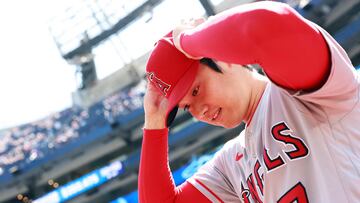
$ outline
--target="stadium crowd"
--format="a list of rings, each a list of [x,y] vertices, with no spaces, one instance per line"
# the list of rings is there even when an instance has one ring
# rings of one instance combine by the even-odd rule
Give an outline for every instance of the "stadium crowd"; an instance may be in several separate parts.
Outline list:
[[[89,108],[85,109],[78,107],[71,107],[60,112],[54,113],[43,119],[22,125],[10,128],[1,132],[0,135],[1,142],[0,143],[0,175],[10,170],[23,168],[29,164],[34,162],[50,154],[60,148],[71,142],[77,142],[82,137],[87,135],[91,130],[101,125],[108,125],[115,122],[120,117],[129,114],[134,110],[142,107],[142,103],[145,90],[145,79],[134,85],[119,91],[98,102]]]

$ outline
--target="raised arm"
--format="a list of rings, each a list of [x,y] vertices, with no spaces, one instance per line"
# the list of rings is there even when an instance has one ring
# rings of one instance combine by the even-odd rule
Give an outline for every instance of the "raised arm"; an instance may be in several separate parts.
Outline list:
[[[145,122],[140,164],[138,185],[139,191],[139,201],[142,203],[152,203],[156,202],[167,203],[187,203],[191,202],[206,203],[210,202],[206,197],[193,186],[186,182],[180,186],[176,187],[170,171],[168,160],[168,130],[165,126],[165,120],[167,100],[159,94],[153,86],[149,84],[144,100],[145,116]]]
[[[277,84],[288,89],[295,90],[311,90],[318,89],[326,80],[330,70],[330,56],[327,44],[322,35],[316,27],[297,13],[296,11],[286,4],[268,1],[245,4],[219,14],[211,18],[202,24],[193,29],[182,32],[179,38],[179,43],[182,50],[187,54],[195,58],[202,57],[206,57],[229,63],[240,64],[260,64],[270,79]]]

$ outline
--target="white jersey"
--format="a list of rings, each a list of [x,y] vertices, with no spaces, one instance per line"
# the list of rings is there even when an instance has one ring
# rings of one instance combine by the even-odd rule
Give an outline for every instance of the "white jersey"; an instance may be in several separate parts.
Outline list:
[[[225,144],[223,148],[188,181],[213,202],[255,202],[304,203],[308,202],[319,203],[360,202],[360,126],[359,79],[355,70],[345,52],[327,32],[318,27],[325,38],[330,49],[332,62],[330,75],[324,85],[318,90],[312,93],[290,92],[277,86],[270,82],[266,88],[250,123],[241,135]]]

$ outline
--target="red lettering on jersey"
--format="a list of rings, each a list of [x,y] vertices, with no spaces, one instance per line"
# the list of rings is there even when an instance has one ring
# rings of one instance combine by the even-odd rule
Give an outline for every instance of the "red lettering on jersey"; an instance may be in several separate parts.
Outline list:
[[[244,189],[243,183],[241,181],[241,196],[244,202],[245,203],[250,203],[250,198],[249,200],[250,193],[248,189]]]
[[[269,155],[268,156],[268,151],[264,146],[264,150],[263,154],[265,166],[266,166],[268,171],[270,171],[283,165],[284,163],[284,162],[280,155],[278,155],[275,159],[271,159]]]
[[[288,126],[283,122],[281,122],[272,127],[272,134],[275,140],[287,144],[291,144],[296,149],[291,151],[285,152],[291,160],[307,156],[309,151],[307,147],[303,141],[299,138],[297,138],[290,134],[291,133],[286,134],[282,131],[290,130]]]
[[[262,179],[261,179],[259,174],[259,170],[261,166],[259,161],[257,159],[257,161],[254,167],[254,173],[256,180],[258,186],[262,195],[263,195],[263,184]]]
[[[250,175],[247,179],[247,184],[250,191],[250,193],[252,197],[255,202],[262,203],[262,202],[257,191],[255,187],[253,177],[251,173]]]
[[[164,96],[166,96],[168,92],[170,89],[171,85],[168,84],[164,82],[158,78],[157,78],[153,72],[149,72],[151,73],[147,73],[147,76],[150,81],[153,82],[154,85],[161,91]]]
[[[298,183],[283,195],[277,202],[280,203],[291,203],[295,202],[300,203],[309,203],[309,202],[305,188],[301,183],[302,182],[298,182]]]

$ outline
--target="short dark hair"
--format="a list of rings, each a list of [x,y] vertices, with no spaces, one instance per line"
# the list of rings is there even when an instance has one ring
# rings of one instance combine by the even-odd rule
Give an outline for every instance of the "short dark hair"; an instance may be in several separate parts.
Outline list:
[[[216,72],[221,73],[222,73],[222,71],[220,67],[214,62],[215,61],[209,58],[202,58],[201,60],[200,58],[200,63],[205,65],[207,66]]]
[[[223,73],[221,69],[213,59],[209,58],[202,58],[201,60],[200,58],[200,63],[205,65],[207,66],[216,72],[221,73]],[[253,66],[251,65],[244,65],[244,67],[250,70],[253,70]]]

